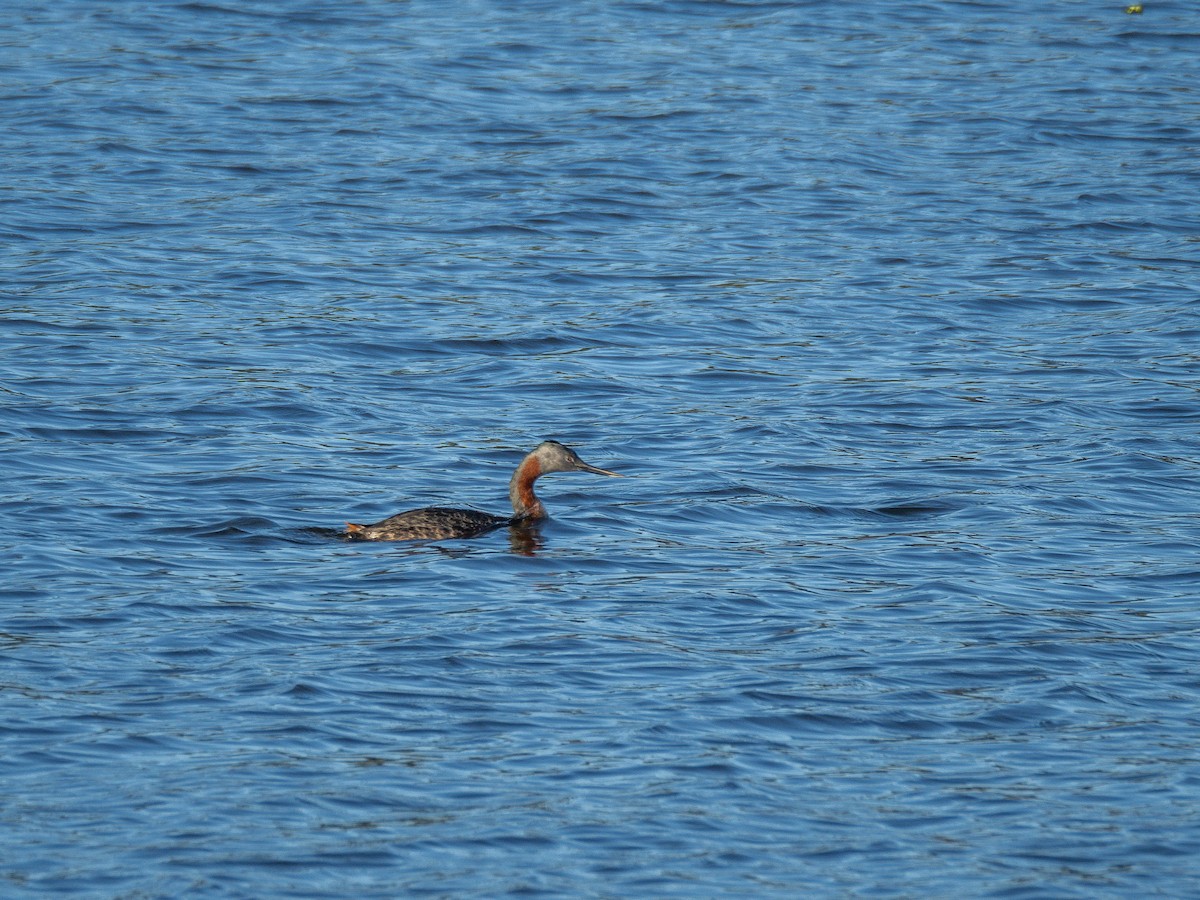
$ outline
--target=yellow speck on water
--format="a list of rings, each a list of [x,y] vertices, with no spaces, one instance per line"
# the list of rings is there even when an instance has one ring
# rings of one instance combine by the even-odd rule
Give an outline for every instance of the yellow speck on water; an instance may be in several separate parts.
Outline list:
[[[1141,14],[1143,11],[1143,4],[1134,4],[1126,7],[1125,10],[1126,14]]]

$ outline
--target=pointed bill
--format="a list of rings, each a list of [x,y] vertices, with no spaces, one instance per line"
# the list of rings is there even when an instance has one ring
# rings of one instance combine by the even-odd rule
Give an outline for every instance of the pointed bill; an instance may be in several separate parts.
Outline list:
[[[614,472],[597,467],[579,460],[579,466],[580,470],[602,475],[613,477],[628,477],[618,473]]]

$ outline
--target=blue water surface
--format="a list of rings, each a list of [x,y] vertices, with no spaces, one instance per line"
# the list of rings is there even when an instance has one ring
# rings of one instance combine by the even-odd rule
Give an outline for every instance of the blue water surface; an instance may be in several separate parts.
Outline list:
[[[224,3],[67,0],[0,8],[0,458],[4,575],[0,590],[0,895],[124,897],[1185,897],[1200,885],[1200,243],[1200,6],[1165,0],[1128,15],[1121,3],[877,2],[279,0]],[[542,438],[557,438],[626,480],[555,474],[538,483],[553,517],[535,534],[413,544],[345,542],[339,529],[428,503],[504,511],[511,468]]]

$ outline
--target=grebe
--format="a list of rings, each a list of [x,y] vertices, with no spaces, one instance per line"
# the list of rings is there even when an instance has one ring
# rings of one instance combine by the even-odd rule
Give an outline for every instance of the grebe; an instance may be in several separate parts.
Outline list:
[[[346,532],[351,539],[392,541],[403,540],[438,540],[450,538],[472,538],[505,525],[513,525],[546,518],[547,514],[544,506],[534,493],[533,484],[539,476],[555,472],[582,471],[614,477],[625,476],[587,464],[571,449],[551,439],[540,444],[524,458],[515,471],[510,482],[509,494],[515,514],[510,518],[468,509],[429,507],[406,511],[371,525],[347,523]]]

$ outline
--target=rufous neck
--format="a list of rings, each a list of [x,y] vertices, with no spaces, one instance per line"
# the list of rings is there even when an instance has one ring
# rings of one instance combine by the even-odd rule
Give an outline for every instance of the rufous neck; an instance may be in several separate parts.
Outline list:
[[[542,473],[541,466],[536,456],[530,453],[519,465],[510,482],[510,497],[516,518],[546,518],[546,511],[540,500],[536,497],[533,487],[536,480]]]

